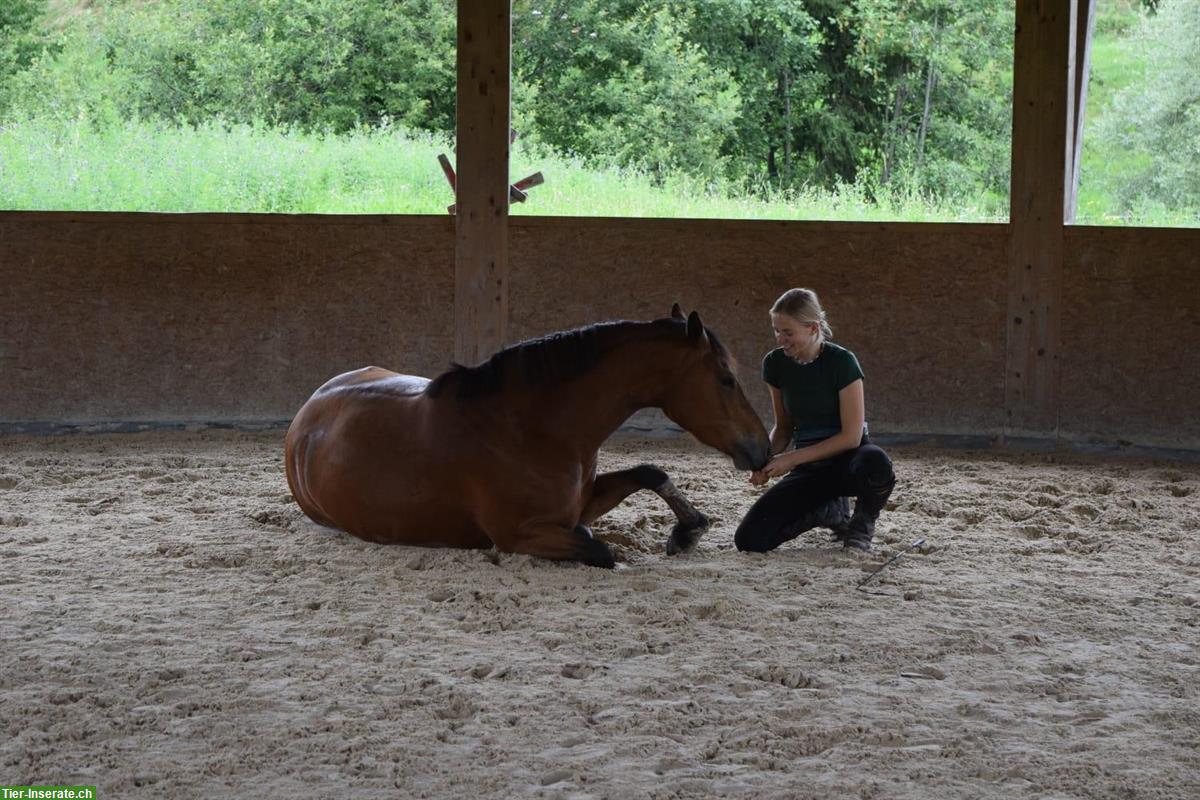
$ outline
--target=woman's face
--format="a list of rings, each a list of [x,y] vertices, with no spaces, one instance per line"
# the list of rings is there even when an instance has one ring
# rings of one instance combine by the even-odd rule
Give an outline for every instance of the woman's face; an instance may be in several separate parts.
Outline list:
[[[803,322],[789,315],[781,313],[771,314],[772,325],[777,343],[789,356],[794,358],[805,354],[812,345],[816,336],[816,322]]]

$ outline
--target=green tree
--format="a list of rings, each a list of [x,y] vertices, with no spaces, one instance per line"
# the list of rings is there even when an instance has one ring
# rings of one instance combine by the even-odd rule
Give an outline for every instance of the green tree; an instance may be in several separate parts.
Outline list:
[[[880,105],[877,76],[864,69],[856,56],[861,35],[857,11],[859,0],[804,0],[805,9],[818,23],[821,53],[815,64],[820,88],[818,100],[807,116],[801,133],[803,146],[810,149],[819,168],[816,177],[820,185],[831,186],[837,183],[852,183],[874,172],[879,156],[879,131]]]
[[[881,114],[879,180],[883,185],[897,180],[940,196],[973,194],[985,189],[1001,195],[1006,193],[1011,122],[1011,68],[1014,9],[1011,2],[997,3],[993,0],[859,0],[854,15],[859,35],[856,45],[856,63],[876,80],[875,96]]]
[[[514,118],[518,127],[531,126],[542,143],[591,161],[611,161],[661,177],[681,171],[706,181],[723,178],[726,142],[735,134],[734,124],[740,104],[736,84],[728,72],[708,64],[703,50],[686,38],[691,11],[662,4],[621,2],[617,0],[516,0],[513,5]]]
[[[1200,209],[1200,82],[1200,4],[1192,0],[1160,0],[1155,14],[1146,18],[1135,35],[1125,45],[1145,55],[1144,77],[1116,95],[1096,132],[1109,147],[1129,153],[1130,172],[1124,174],[1116,192],[1121,211],[1134,214],[1142,206]]]
[[[454,129],[454,0],[413,0],[403,3],[383,3],[373,0],[164,0],[157,3],[113,2],[67,36],[72,54],[40,65],[36,75],[44,96],[60,85],[68,92],[82,80],[98,80],[98,87],[116,75],[126,82],[121,104],[128,114],[196,124],[212,118],[342,132],[388,119],[408,127],[445,131]],[[99,53],[106,77],[77,69],[82,59],[93,66]]]
[[[11,101],[12,83],[15,76],[30,67],[47,44],[46,37],[38,30],[38,23],[46,11],[46,0],[5,0],[0,5],[0,114]]]
[[[824,171],[819,148],[804,140],[811,116],[820,113],[825,83],[817,68],[822,40],[817,23],[800,4],[786,0],[706,0],[700,4],[671,2],[673,15],[689,20],[689,37],[702,48],[709,63],[728,72],[736,82],[742,103],[736,122],[736,135],[725,144],[732,175],[752,187],[787,187],[809,182]]]
[[[16,74],[8,82],[9,114],[59,121],[84,121],[98,128],[103,128],[132,115],[135,97],[132,91],[132,76],[110,63],[108,50],[102,41],[86,31],[70,30],[56,39],[54,50],[47,49],[24,70]]]

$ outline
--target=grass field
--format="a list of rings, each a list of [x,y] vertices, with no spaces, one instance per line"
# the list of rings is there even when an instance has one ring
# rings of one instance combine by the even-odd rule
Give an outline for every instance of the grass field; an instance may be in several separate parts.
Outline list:
[[[439,153],[452,153],[451,143],[431,136],[385,127],[336,136],[214,121],[195,127],[128,119],[99,129],[85,122],[11,116],[0,120],[0,209],[117,211],[442,214],[453,199],[436,160]],[[930,198],[902,191],[874,196],[857,184],[765,198],[740,196],[679,177],[657,184],[647,176],[614,168],[591,168],[569,157],[526,147],[519,140],[511,156],[514,180],[539,169],[547,182],[531,191],[528,203],[513,206],[513,214],[580,216],[932,221],[1004,221],[1007,217],[1007,197],[987,196],[968,202]],[[1092,53],[1077,222],[1082,224],[1200,226],[1200,210],[1157,207],[1120,211],[1116,200],[1117,190],[1146,157],[1107,144],[1094,134],[1117,92],[1148,80],[1145,54],[1122,43],[1140,19],[1134,0],[1101,0]],[[87,4],[56,0],[54,8],[62,22]]]
[[[130,121],[99,131],[88,124],[27,120],[7,123],[0,130],[0,207],[12,209],[201,212],[372,213],[408,214],[443,213],[454,198],[437,162],[437,154],[453,151],[449,142],[392,129],[364,131],[339,137],[258,127],[212,123],[196,128]],[[711,192],[681,177],[657,187],[647,176],[614,169],[594,170],[564,157],[515,147],[511,171],[516,178],[540,169],[547,183],[531,190],[529,201],[512,209],[515,214],[589,216],[873,220],[998,220],[996,211],[960,203],[952,205],[899,196],[872,203],[854,186],[764,200],[731,197]]]

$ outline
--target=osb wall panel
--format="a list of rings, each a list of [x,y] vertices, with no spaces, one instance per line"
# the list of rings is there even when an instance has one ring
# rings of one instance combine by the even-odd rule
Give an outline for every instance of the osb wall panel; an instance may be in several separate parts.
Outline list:
[[[129,422],[265,422],[287,420],[315,387],[336,372],[369,363],[431,376],[443,369],[453,350],[453,230],[450,218],[0,213],[0,425]],[[517,218],[511,222],[511,341],[597,320],[663,316],[674,301],[698,310],[741,360],[743,381],[762,414],[770,416],[766,393],[757,376],[759,359],[773,345],[766,311],[780,291],[800,284],[820,290],[832,318],[836,339],[858,352],[866,371],[869,418],[876,431],[994,435],[1002,429],[1006,228],[998,225],[919,225]],[[1200,448],[1200,307],[1200,231],[1070,228],[1065,241],[1061,433],[1068,439]]]
[[[999,225],[929,225],[513,218],[511,237],[511,336],[523,338],[602,319],[648,319],[668,314],[672,301],[699,312],[740,361],[742,382],[765,420],[770,420],[769,396],[759,377],[760,359],[774,344],[767,310],[785,289],[803,285],[818,290],[832,322],[835,340],[857,352],[866,374],[868,417],[874,431],[996,434],[1003,424],[1004,317],[1006,304],[1006,228]]]
[[[1067,228],[1064,274],[1062,396],[1059,424],[1062,437],[1085,441],[1124,441],[1175,448],[1200,449],[1200,229]]]
[[[0,397],[0,422],[61,424],[125,421],[276,421],[288,418],[316,385],[340,370],[369,363],[430,376],[442,370],[452,353],[452,222],[438,217],[329,217],[1,214],[0,269],[4,270],[0,354],[6,391]],[[766,309],[783,289],[801,284],[820,290],[832,317],[836,339],[858,352],[868,376],[868,417],[878,431],[994,434],[1001,425],[1005,238],[1003,226],[850,224],[516,218],[512,222],[510,341],[605,319],[645,319],[665,315],[674,301],[698,310],[740,359],[746,388],[764,416],[770,409],[758,375],[759,358],[773,345]]]
[[[440,370],[452,354],[453,231],[448,221],[432,218],[413,223],[402,218],[328,218],[324,217],[4,214],[0,216],[0,421],[8,424],[30,422],[61,424],[144,421],[264,421],[288,419],[319,383],[347,368],[376,363],[416,372]]]

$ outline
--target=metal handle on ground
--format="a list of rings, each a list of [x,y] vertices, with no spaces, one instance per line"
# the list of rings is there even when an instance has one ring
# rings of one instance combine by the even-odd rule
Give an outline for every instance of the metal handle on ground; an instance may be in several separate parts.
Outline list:
[[[856,585],[856,589],[862,590],[865,585],[873,579],[891,564],[900,558],[915,547],[919,547],[925,543],[925,539],[922,537],[913,542],[901,551],[896,554]]]

